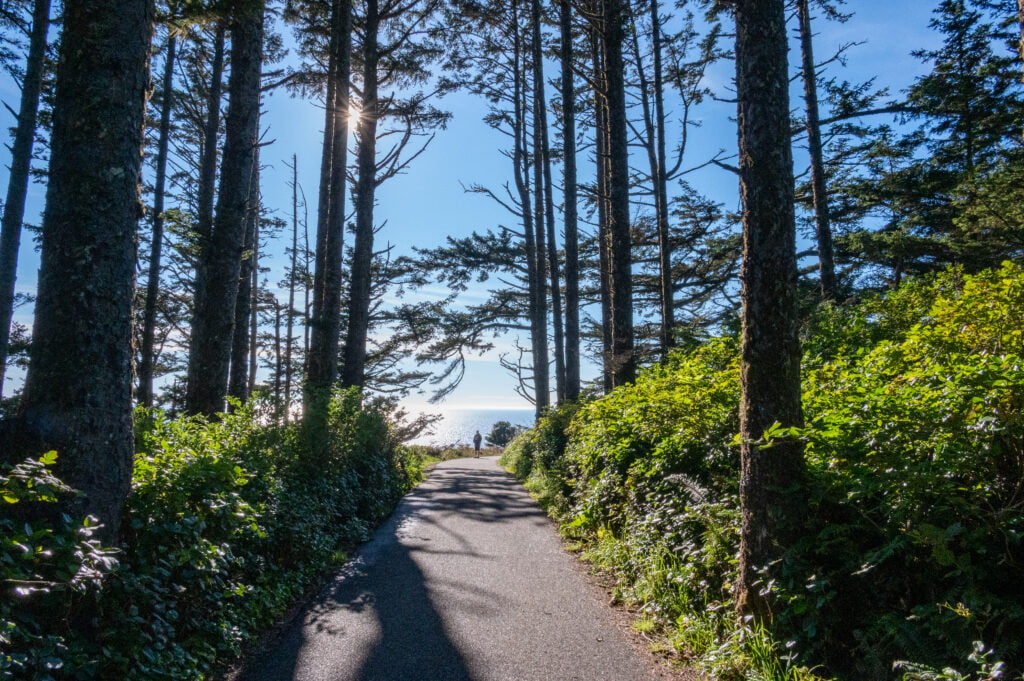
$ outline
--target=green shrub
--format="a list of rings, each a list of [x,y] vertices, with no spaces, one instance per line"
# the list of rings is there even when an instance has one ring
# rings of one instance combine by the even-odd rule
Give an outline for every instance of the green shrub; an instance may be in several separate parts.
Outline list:
[[[3,590],[0,600],[0,678],[43,680],[58,678],[66,668],[91,669],[90,651],[75,636],[83,605],[89,603],[99,590],[102,579],[117,565],[112,552],[103,548],[93,536],[98,526],[92,517],[77,521],[63,515],[51,522],[24,522],[18,519],[15,506],[48,505],[73,491],[52,475],[50,468],[58,457],[50,451],[38,460],[28,459],[0,475],[0,547],[0,580]]]
[[[315,585],[346,548],[363,541],[422,472],[416,455],[397,447],[383,411],[364,407],[357,391],[343,391],[332,398],[326,420],[314,433],[300,425],[266,425],[273,406],[256,400],[213,422],[197,417],[171,419],[158,412],[139,412],[133,487],[125,508],[122,543],[117,565],[89,538],[90,528],[67,520],[57,528],[20,530],[4,519],[3,565],[15,575],[58,569],[52,576],[30,577],[70,589],[88,590],[93,598],[80,606],[91,624],[82,629],[56,627],[54,618],[37,617],[43,598],[0,605],[5,649],[10,642],[14,653],[5,653],[4,665],[22,672],[17,678],[47,679],[57,674],[47,670],[61,663],[61,678],[146,680],[206,678],[214,664],[234,657],[244,642],[275,621],[293,601]],[[2,479],[5,498],[32,493],[50,496],[65,489],[48,475],[42,463],[29,462]],[[49,558],[25,560],[25,551]],[[56,605],[67,607],[64,595]]]
[[[715,678],[810,678],[806,667],[817,666],[851,680],[890,678],[895,660],[914,660],[900,668],[909,678],[950,678],[968,650],[985,640],[987,668],[1018,676],[1024,667],[1024,603],[1019,596],[1024,567],[1024,269],[1009,262],[997,270],[967,277],[957,270],[911,281],[885,295],[872,296],[851,307],[823,305],[806,324],[803,397],[807,427],[795,433],[806,441],[810,503],[803,542],[788,548],[790,571],[769,585],[784,606],[774,622],[774,641],[735,622],[731,600],[738,545],[738,452],[730,445],[738,429],[739,376],[736,340],[716,340],[674,354],[667,363],[642,372],[635,383],[580,406],[569,427],[564,457],[551,459],[543,485],[561,490],[556,510],[564,531],[585,542],[588,557],[619,577],[619,596],[640,605],[647,621],[684,655],[696,655]],[[543,420],[538,429],[520,435],[506,451],[506,464],[536,491],[538,462],[559,449],[546,446]]]

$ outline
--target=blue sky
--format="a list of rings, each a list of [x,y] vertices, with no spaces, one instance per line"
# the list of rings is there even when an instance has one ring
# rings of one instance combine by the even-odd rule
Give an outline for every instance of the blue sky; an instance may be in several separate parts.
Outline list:
[[[377,237],[378,244],[393,243],[398,253],[407,253],[412,246],[428,247],[442,244],[446,236],[458,236],[508,223],[509,216],[488,198],[463,192],[462,185],[476,183],[498,188],[508,179],[509,160],[500,154],[508,139],[482,123],[486,102],[460,92],[440,101],[440,106],[454,113],[451,121],[406,173],[383,184],[378,191],[378,223],[388,221]],[[911,50],[937,44],[938,38],[927,26],[934,3],[923,0],[860,0],[847,3],[847,10],[857,13],[847,24],[816,22],[816,55],[821,60],[839,43],[867,41],[851,50],[841,77],[854,81],[878,75],[877,84],[898,92],[924,70],[921,63],[909,54]],[[318,178],[323,113],[316,103],[295,99],[282,91],[267,97],[263,122],[274,145],[262,149],[263,174],[262,183],[265,204],[286,217],[290,209],[290,170],[284,166],[294,152],[298,157],[299,179],[311,204],[311,220]],[[468,362],[465,382],[447,399],[442,408],[510,408],[530,406],[514,393],[514,380],[497,364],[497,351]],[[696,113],[704,125],[691,138],[687,166],[699,164],[723,148],[732,154],[736,145],[733,104],[710,102]],[[739,193],[735,176],[718,168],[708,168],[687,178],[698,190],[736,209]],[[18,276],[18,291],[34,292],[38,258],[28,237],[24,238]],[[709,72],[709,82],[719,96],[728,98],[732,64],[723,62]],[[26,221],[38,224],[43,198],[43,187],[32,185]],[[0,80],[0,98],[16,108],[18,92],[10,81]],[[405,403],[414,410],[438,410],[435,406],[425,406],[424,396],[413,396]],[[281,279],[284,260],[279,256],[268,263],[275,269],[269,281]],[[12,116],[0,110],[0,126],[13,126]],[[8,394],[21,382],[16,371],[4,392]],[[793,107],[800,107],[799,83],[794,84]],[[513,338],[498,340],[499,347],[511,348]],[[797,152],[796,165],[799,173],[806,161]],[[799,57],[795,44],[789,58],[795,64]],[[24,323],[31,321],[24,309],[17,319]],[[5,186],[7,169],[0,167],[0,180]],[[276,250],[283,253],[283,240]]]

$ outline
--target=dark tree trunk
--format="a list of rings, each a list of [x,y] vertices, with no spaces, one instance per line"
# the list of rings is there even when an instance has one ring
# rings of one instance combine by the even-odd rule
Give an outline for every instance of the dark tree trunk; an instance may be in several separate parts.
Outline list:
[[[259,149],[257,148],[253,166],[246,220],[246,227],[243,248],[243,258],[240,271],[238,292],[236,297],[235,318],[231,351],[231,359],[228,389],[228,395],[244,403],[250,395],[249,366],[251,340],[250,325],[252,314],[253,290],[253,273],[256,268],[257,230],[260,208],[260,182]]]
[[[284,392],[286,405],[285,414],[285,421],[288,422],[292,395],[292,383],[294,366],[293,349],[296,285],[298,258],[298,190],[297,167],[297,155],[293,154],[292,202],[293,206],[291,258],[289,276],[289,291],[286,327],[285,362],[285,383]]]
[[[657,0],[651,0],[650,10],[652,27],[654,108],[655,166],[653,176],[659,250],[659,271],[661,316],[662,320],[660,335],[661,350],[664,357],[674,344],[674,329],[675,325],[673,295],[672,268],[672,247],[670,238],[667,185],[667,166],[665,136],[665,119],[663,79],[661,21],[658,10],[659,4]]]
[[[314,314],[313,319],[318,321],[322,304],[323,288],[322,272],[325,250],[324,245],[329,215],[332,167],[334,158],[333,151],[334,132],[333,128],[336,120],[336,98],[338,35],[337,24],[339,17],[338,10],[341,0],[333,0],[331,14],[331,30],[326,77],[325,108],[325,117],[318,194],[315,273],[313,303]]]
[[[220,126],[226,21],[221,19],[217,24],[214,39],[214,53],[211,68],[211,79],[207,102],[207,118],[205,125],[197,193],[197,210],[196,233],[199,248],[194,297],[199,298],[204,285],[204,255],[209,246],[209,242],[213,227],[214,203],[218,154],[218,134]]]
[[[786,427],[802,425],[800,393],[800,354],[796,300],[795,223],[788,85],[787,42],[784,0],[739,0],[736,4],[736,56],[741,194],[743,203],[744,256],[741,274],[743,310],[742,346],[741,455],[741,545],[737,600],[738,612],[767,619],[772,607],[761,587],[759,570],[778,562],[796,535],[794,528],[804,518],[801,485],[804,469],[801,443],[790,439],[777,440],[768,450],[757,446],[767,429],[777,422]]]
[[[115,4],[68,0],[64,4],[64,26],[54,106],[48,188],[42,226],[42,251],[30,365],[17,419],[3,428],[12,441],[0,442],[7,456],[37,455],[50,449],[58,451],[56,474],[83,494],[62,506],[70,515],[93,514],[105,525],[100,537],[109,544],[117,541],[122,506],[129,489],[134,451],[132,413],[132,306],[136,252],[135,235],[142,208],[139,194],[145,101],[149,82],[147,66],[155,8],[150,0],[124,0]]]
[[[522,213],[524,247],[526,259],[532,363],[533,367],[535,416],[539,418],[549,405],[548,363],[546,333],[546,315],[542,312],[544,299],[544,277],[538,270],[538,257],[543,264],[543,255],[538,255],[534,215],[531,208],[530,175],[530,161],[527,154],[528,144],[526,113],[529,109],[526,82],[523,39],[520,30],[519,3],[513,0],[510,14],[513,33],[513,128],[514,144],[513,159],[516,188]]]
[[[173,101],[173,79],[177,42],[177,38],[172,32],[167,39],[162,87],[163,97],[159,131],[154,188],[152,238],[144,311],[140,358],[138,370],[138,402],[146,408],[153,406],[154,343],[158,295],[159,291],[163,237],[163,225],[164,199],[171,113]]]
[[[254,220],[252,227],[253,231],[249,291],[250,291],[248,324],[249,328],[249,349],[247,393],[251,395],[256,386],[258,365],[258,335],[259,267],[260,245],[260,222],[261,208],[257,196],[256,210],[253,216]]]
[[[541,30],[540,0],[531,0],[532,51],[534,82],[534,97],[535,153],[539,163],[538,184],[543,180],[543,195],[538,191],[538,199],[543,196],[547,251],[539,256],[547,258],[547,269],[550,282],[556,393],[557,403],[565,402],[566,396],[566,380],[563,324],[558,252],[556,237],[549,136],[547,121],[547,102],[545,92]]]
[[[535,254],[535,274],[537,282],[537,292],[536,305],[533,314],[538,334],[538,342],[543,352],[537,355],[534,367],[535,381],[540,382],[539,376],[543,376],[542,387],[544,394],[543,402],[546,407],[550,400],[550,370],[548,336],[547,258],[544,203],[542,137],[538,113],[538,101],[537,92],[541,84],[534,79],[530,95],[525,97],[524,111],[533,108],[532,147],[531,157],[533,178],[533,215]]]
[[[607,171],[608,157],[607,106],[604,98],[603,71],[599,36],[594,34],[592,44],[595,120],[595,159],[598,220],[599,290],[601,307],[602,387],[606,394],[614,388],[612,370],[612,325],[608,227],[609,204],[608,175]]]
[[[806,112],[806,125],[811,166],[811,181],[820,269],[820,285],[822,297],[827,300],[834,300],[837,294],[832,239],[819,116],[816,75],[808,0],[797,0],[802,61],[802,71]]]
[[[282,402],[281,388],[282,366],[281,335],[281,306],[274,295],[272,302],[274,309],[274,367],[273,388],[276,416],[279,421]]]
[[[263,31],[263,0],[236,0],[232,17],[231,72],[229,80],[229,105],[215,221],[203,258],[204,286],[198,291],[193,322],[185,409],[192,413],[212,415],[223,410],[228,379],[235,306],[239,282],[248,203],[257,143]]]
[[[355,228],[346,342],[343,350],[341,383],[346,386],[364,387],[370,305],[374,227],[374,211],[376,180],[376,134],[379,111],[378,94],[378,42],[379,20],[377,0],[367,0],[362,54],[363,62],[362,107],[358,124],[357,177],[355,196]]]
[[[666,179],[667,169],[665,161],[663,87],[661,56],[660,20],[657,12],[658,2],[651,1],[652,36],[654,59],[654,82],[649,82],[646,75],[637,31],[635,25],[631,28],[631,41],[637,68],[645,138],[641,141],[647,153],[656,217],[656,231],[658,243],[659,281],[658,289],[661,318],[659,341],[662,358],[666,357],[673,343],[674,313],[671,272],[671,245],[669,234]],[[653,113],[650,100],[652,91],[654,100]]]
[[[581,381],[580,374],[579,283],[576,142],[575,92],[572,62],[573,58],[571,5],[569,0],[559,0],[561,77],[563,151],[565,268],[565,357],[566,399],[571,401],[579,398]]]
[[[35,0],[29,48],[22,86],[19,114],[12,147],[12,157],[4,213],[0,229],[0,398],[2,398],[13,308],[20,240],[32,157],[47,41],[49,22],[50,0]]]
[[[634,381],[636,369],[634,345],[631,273],[632,265],[629,208],[629,167],[627,118],[622,48],[626,15],[623,0],[604,0],[603,40],[605,97],[607,108],[608,140],[608,162],[605,168],[608,186],[608,233],[612,327],[612,382],[615,387]]]
[[[324,415],[328,394],[337,377],[340,334],[345,194],[347,165],[349,90],[352,21],[350,0],[335,0],[332,11],[332,57],[334,66],[329,84],[328,124],[325,128],[325,146],[331,149],[330,158],[325,158],[327,193],[321,200],[318,226],[310,352],[307,361],[306,416],[312,419]]]

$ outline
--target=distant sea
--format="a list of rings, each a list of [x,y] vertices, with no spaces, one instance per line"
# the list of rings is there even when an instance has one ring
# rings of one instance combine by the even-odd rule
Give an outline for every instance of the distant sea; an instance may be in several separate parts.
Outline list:
[[[438,411],[445,417],[433,427],[433,434],[423,435],[408,444],[437,445],[470,445],[474,434],[478,429],[484,438],[491,432],[494,424],[500,421],[507,421],[516,426],[532,426],[534,414],[533,408],[520,409],[443,409]]]

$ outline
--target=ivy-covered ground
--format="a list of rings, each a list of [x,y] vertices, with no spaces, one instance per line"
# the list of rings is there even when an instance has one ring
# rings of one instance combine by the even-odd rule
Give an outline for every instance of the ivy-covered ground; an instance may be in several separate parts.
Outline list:
[[[292,602],[318,583],[326,569],[345,560],[345,549],[366,539],[374,526],[422,476],[423,456],[399,446],[382,411],[362,407],[360,394],[350,390],[333,398],[325,430],[312,433],[298,425],[270,426],[273,406],[256,401],[213,423],[200,418],[170,419],[159,413],[140,412],[137,427],[138,453],[118,551],[100,545],[87,518],[28,524],[14,520],[15,513],[0,513],[0,578],[0,679],[196,680],[207,678],[216,664],[233,659],[246,641],[277,620]],[[11,511],[15,505],[44,504],[69,491],[48,472],[57,455],[50,453],[0,474],[0,505]]]
[[[668,652],[693,661],[716,679],[973,680],[1022,677],[1024,657],[1024,268],[1010,264],[970,277],[956,270],[903,284],[899,289],[849,306],[823,306],[804,325],[803,400],[807,427],[794,434],[804,438],[810,475],[808,515],[802,542],[787,548],[790,569],[781,581],[764,584],[784,603],[772,633],[737,623],[731,598],[738,545],[738,344],[735,338],[713,339],[676,352],[666,364],[647,369],[635,383],[601,398],[557,409],[508,447],[502,461],[531,488],[587,559],[617,576],[619,597],[643,608],[642,628],[656,633]]]

